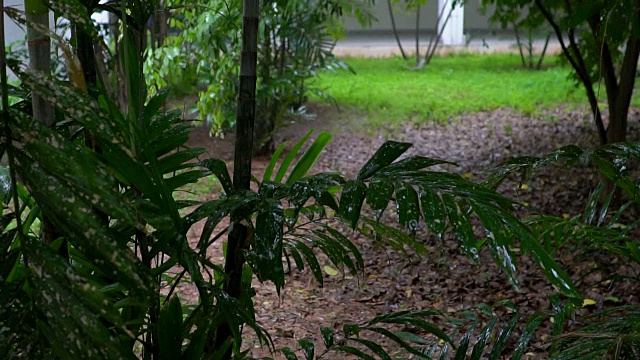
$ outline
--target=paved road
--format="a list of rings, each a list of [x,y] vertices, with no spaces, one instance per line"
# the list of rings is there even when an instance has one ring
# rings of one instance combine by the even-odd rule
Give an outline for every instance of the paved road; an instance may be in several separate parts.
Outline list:
[[[383,34],[367,35],[358,33],[350,35],[345,39],[338,41],[334,50],[334,54],[343,57],[387,57],[400,55],[400,51],[392,34]],[[470,52],[475,53],[497,53],[510,52],[517,53],[518,51],[514,37],[475,37],[467,40],[467,44],[460,46],[440,46],[437,51],[441,54]],[[415,54],[415,38],[406,34],[400,38],[406,54]],[[557,38],[553,37],[549,42],[547,54],[559,53],[561,51]],[[420,44],[420,51],[425,52],[431,36],[424,35],[421,39]],[[541,51],[544,44],[544,39],[539,39],[534,42],[534,51]]]

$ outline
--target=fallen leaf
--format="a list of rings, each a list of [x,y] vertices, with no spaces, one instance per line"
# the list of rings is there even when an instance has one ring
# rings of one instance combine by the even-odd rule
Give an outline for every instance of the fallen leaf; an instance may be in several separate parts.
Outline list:
[[[596,301],[592,299],[585,298],[583,301],[583,307],[585,307],[587,306],[596,304]]]
[[[338,275],[338,270],[335,269],[329,266],[324,266],[323,269],[327,275],[331,276],[335,276]]]

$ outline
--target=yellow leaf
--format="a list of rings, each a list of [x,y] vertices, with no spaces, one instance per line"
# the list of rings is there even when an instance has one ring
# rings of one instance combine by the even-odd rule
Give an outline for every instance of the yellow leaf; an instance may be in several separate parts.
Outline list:
[[[552,324],[556,322],[555,321],[554,317],[550,317],[550,321]]]
[[[519,187],[519,189],[524,190],[528,190],[529,188],[529,186],[528,185],[523,183],[524,184],[520,184]]]
[[[529,203],[528,202],[524,202],[521,204],[525,207],[528,207],[529,205]]]
[[[474,174],[470,172],[467,172],[463,174],[463,177],[466,179],[470,179],[474,177]]]
[[[565,220],[568,220],[570,218],[570,214],[566,213],[563,213],[562,216]]]
[[[587,306],[596,304],[596,301],[592,299],[585,298],[583,301],[583,307],[585,307]]]
[[[324,266],[323,268],[326,274],[330,276],[336,276],[338,273],[339,272],[335,269],[329,266]]]

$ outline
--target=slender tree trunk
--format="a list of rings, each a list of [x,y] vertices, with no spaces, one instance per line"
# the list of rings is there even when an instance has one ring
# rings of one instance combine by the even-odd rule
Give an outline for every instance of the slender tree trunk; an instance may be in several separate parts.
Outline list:
[[[421,8],[418,4],[416,12],[415,37],[415,41],[416,55],[415,53],[416,61],[416,67],[420,67],[420,60],[421,59],[420,52],[420,45],[419,47],[420,36],[419,31],[420,33],[420,12]]]
[[[542,50],[540,55],[536,66],[536,70],[540,70],[542,68],[542,64],[544,59],[546,55],[546,50],[547,52],[549,42],[551,37],[551,34],[548,34],[545,40],[545,42]]]
[[[51,64],[50,53],[51,49],[49,35],[27,25],[27,32],[28,48],[30,63],[30,67],[49,75],[51,71]],[[25,3],[25,10],[27,21],[30,23],[36,24],[46,29],[49,29],[49,10],[43,0],[27,0]],[[53,126],[55,120],[53,107],[41,97],[36,94],[32,94],[33,118],[42,122],[48,126]]]
[[[434,37],[430,41],[429,46],[425,55],[424,64],[429,64],[435,54],[436,51],[442,36],[443,31],[451,17],[453,10],[453,6],[451,6],[444,21],[442,21],[446,7],[444,7],[438,16],[436,27],[436,33]]]
[[[525,69],[526,67],[526,61],[523,50],[523,44],[522,44],[517,24],[513,23],[514,32],[517,44],[517,45],[521,59],[522,64]]]
[[[576,72],[585,89],[590,105],[595,124],[597,129],[601,145],[608,144],[607,131],[604,125],[597,97],[593,89],[593,83],[587,69],[583,56],[577,44],[575,37],[575,29],[573,28],[568,30],[569,46],[564,42],[564,34],[558,23],[554,18],[553,14],[542,4],[542,0],[535,0],[536,5],[553,29],[562,49],[563,53]],[[565,9],[570,13],[572,9]]]
[[[407,56],[402,46],[401,41],[399,37],[398,31],[396,26],[394,14],[393,10],[393,6],[391,0],[387,0],[387,2],[393,33],[395,38],[403,59],[407,60]]]
[[[243,11],[242,49],[240,71],[240,81],[236,121],[236,137],[234,163],[233,183],[235,191],[240,192],[250,189],[251,171],[251,164],[253,152],[253,133],[255,121],[256,101],[257,55],[259,16],[259,0],[243,0]],[[242,271],[245,260],[242,250],[245,246],[248,234],[247,227],[240,223],[243,219],[237,214],[232,214],[232,229],[228,237],[225,270],[228,279],[223,288],[228,295],[236,299],[240,297],[242,289]],[[226,341],[232,337],[229,323],[220,325],[215,338],[214,349],[218,348]],[[231,350],[226,355],[227,360],[231,358]],[[236,349],[242,344],[235,344]]]

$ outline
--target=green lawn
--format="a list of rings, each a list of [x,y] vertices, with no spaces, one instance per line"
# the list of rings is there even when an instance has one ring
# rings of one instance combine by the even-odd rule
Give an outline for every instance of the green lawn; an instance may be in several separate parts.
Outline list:
[[[451,116],[463,113],[491,110],[506,107],[515,109],[525,113],[534,113],[541,110],[566,105],[570,107],[589,106],[583,89],[575,87],[568,77],[571,69],[558,65],[557,58],[545,58],[545,69],[538,71],[526,70],[521,67],[519,55],[505,54],[480,55],[465,54],[434,58],[430,64],[420,70],[411,70],[412,62],[405,61],[401,58],[371,59],[354,58],[344,60],[357,74],[342,70],[335,72],[322,72],[314,84],[335,98],[339,105],[348,106],[368,113],[371,121],[375,123],[389,123],[389,120],[421,122],[436,120],[445,120]],[[602,102],[606,101],[603,88],[601,92]],[[637,95],[634,100],[635,106],[640,103]]]

